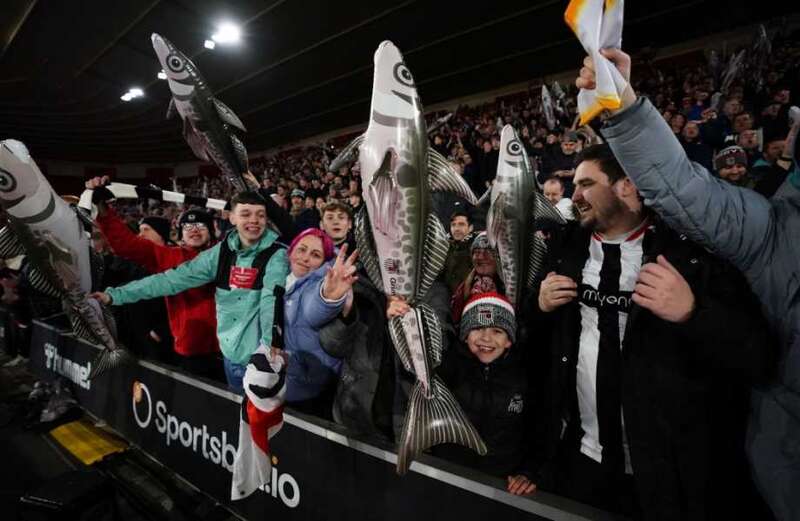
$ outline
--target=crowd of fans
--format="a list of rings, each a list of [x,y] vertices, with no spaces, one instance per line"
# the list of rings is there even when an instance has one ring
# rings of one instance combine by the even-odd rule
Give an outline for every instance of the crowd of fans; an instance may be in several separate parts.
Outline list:
[[[669,228],[651,214],[606,145],[599,144],[599,121],[580,129],[576,124],[576,88],[553,85],[552,119],[537,89],[478,105],[458,107],[449,119],[430,114],[430,145],[453,164],[479,198],[492,185],[497,169],[501,127],[513,124],[527,151],[541,191],[566,218],[583,224],[549,236],[548,274],[517,310],[506,300],[496,254],[481,229],[486,210],[455,199],[437,198],[434,208],[450,232],[451,247],[443,274],[426,297],[444,327],[446,349],[439,372],[490,448],[486,457],[449,444],[433,449],[434,454],[508,479],[508,491],[521,494],[544,488],[614,512],[651,519],[770,519],[748,474],[744,443],[748,388],[769,374],[771,337],[753,296],[737,271]],[[94,247],[105,268],[97,296],[118,311],[124,342],[140,355],[178,365],[195,374],[224,382],[240,394],[248,357],[259,344],[282,349],[288,358],[287,401],[299,410],[332,419],[363,435],[398,439],[412,378],[396,357],[386,323],[410,308],[401,298],[386,298],[359,270],[353,235],[354,216],[362,207],[359,163],[327,171],[339,148],[326,143],[251,159],[248,179],[253,191],[234,195],[220,178],[177,180],[175,188],[188,194],[231,200],[231,210],[217,213],[150,202],[99,201]],[[737,75],[715,51],[660,62],[641,57],[631,86],[651,100],[691,160],[728,182],[772,198],[792,169],[791,153],[785,149],[791,102],[797,99],[800,76],[800,39],[780,30],[771,39],[771,53],[759,54],[750,48]],[[3,270],[3,303],[14,308],[44,300],[25,283],[25,261]],[[21,324],[47,313],[37,310],[14,315]],[[598,185],[613,187],[614,201],[598,197]],[[673,300],[665,304],[657,298],[666,283]],[[98,193],[106,180],[97,178],[86,183]],[[635,302],[645,315],[628,312]]]

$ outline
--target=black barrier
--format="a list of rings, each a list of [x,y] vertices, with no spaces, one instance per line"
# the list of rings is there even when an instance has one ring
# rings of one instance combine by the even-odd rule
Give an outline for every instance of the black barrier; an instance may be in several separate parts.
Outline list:
[[[240,398],[226,390],[171,369],[144,360],[87,380],[97,347],[62,333],[55,326],[35,321],[31,349],[31,367],[38,376],[49,379],[59,374],[74,383],[76,397],[83,407],[106,422],[133,443],[191,483],[248,519],[263,519],[266,513],[282,519],[379,519],[408,521],[412,519],[482,519],[492,515],[500,519],[601,520],[615,517],[567,500],[540,492],[532,499],[513,496],[502,490],[503,481],[472,473],[428,457],[413,464],[408,475],[399,478],[395,472],[396,455],[383,446],[354,439],[342,427],[291,412],[285,415],[285,426],[270,442],[274,457],[271,484],[242,501],[230,502],[231,469],[238,439]]]

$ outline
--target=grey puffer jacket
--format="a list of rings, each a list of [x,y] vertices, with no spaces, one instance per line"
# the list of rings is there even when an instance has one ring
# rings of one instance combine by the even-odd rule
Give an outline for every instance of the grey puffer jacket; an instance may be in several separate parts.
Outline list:
[[[758,487],[780,520],[800,520],[800,190],[786,186],[770,200],[751,190],[733,186],[713,177],[704,167],[690,161],[678,141],[654,106],[646,99],[640,98],[635,104],[607,121],[602,132],[628,176],[632,179],[645,199],[645,204],[655,210],[669,225],[733,264],[743,272],[761,303],[767,317],[781,340],[781,353],[777,376],[771,384],[754,390],[747,447]]]

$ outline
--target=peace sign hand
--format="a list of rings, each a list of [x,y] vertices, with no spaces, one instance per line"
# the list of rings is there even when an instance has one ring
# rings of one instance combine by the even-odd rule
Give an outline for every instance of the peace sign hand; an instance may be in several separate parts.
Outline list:
[[[334,264],[326,274],[322,290],[322,295],[326,300],[337,301],[343,297],[352,287],[358,278],[355,274],[356,270],[355,262],[358,255],[358,250],[354,251],[349,257],[345,259],[347,251],[347,243],[341,247]]]

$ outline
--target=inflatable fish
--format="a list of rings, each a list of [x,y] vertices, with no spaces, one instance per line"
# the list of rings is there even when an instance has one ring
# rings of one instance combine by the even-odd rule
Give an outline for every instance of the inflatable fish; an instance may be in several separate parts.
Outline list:
[[[410,396],[398,449],[397,471],[404,475],[412,461],[425,449],[441,443],[458,443],[485,455],[485,444],[451,393],[434,372],[441,362],[443,343],[441,325],[435,313],[423,300],[444,266],[449,246],[445,229],[432,211],[431,190],[445,190],[453,192],[473,203],[475,198],[469,187],[440,154],[429,148],[426,125],[414,80],[399,50],[388,40],[379,46],[374,57],[375,66],[370,121],[366,132],[333,163],[339,164],[358,147],[365,210],[359,213],[356,220],[356,233],[359,255],[372,282],[388,296],[402,296],[412,309],[403,316],[390,319],[389,329],[396,351],[406,370],[415,374],[417,379]]]
[[[498,271],[505,287],[505,295],[518,310],[524,289],[531,289],[539,276],[546,251],[545,241],[534,233],[535,226],[545,220],[561,225],[565,222],[558,210],[540,193],[536,191],[534,176],[524,146],[511,125],[506,125],[502,130],[497,174],[491,190],[490,207],[487,217],[487,235],[490,245],[496,250]]]
[[[0,231],[0,256],[5,258],[24,253],[32,264],[30,279],[32,287],[52,297],[60,298],[77,336],[104,347],[103,351],[92,365],[88,378],[93,378],[105,371],[132,360],[132,355],[116,340],[116,326],[110,311],[87,294],[92,291],[91,243],[83,224],[92,222],[77,209],[71,207],[57,195],[42,174],[23,143],[13,140],[0,141],[0,203],[8,216],[9,226]]]
[[[151,38],[152,44],[167,78],[172,95],[167,114],[168,119],[177,112],[183,122],[183,135],[196,157],[202,160],[213,162],[219,167],[223,175],[237,192],[247,191],[248,187],[242,176],[248,169],[247,150],[232,128],[246,133],[244,125],[235,113],[222,102],[214,97],[208,85],[193,62],[180,51],[167,39],[153,32]]]

